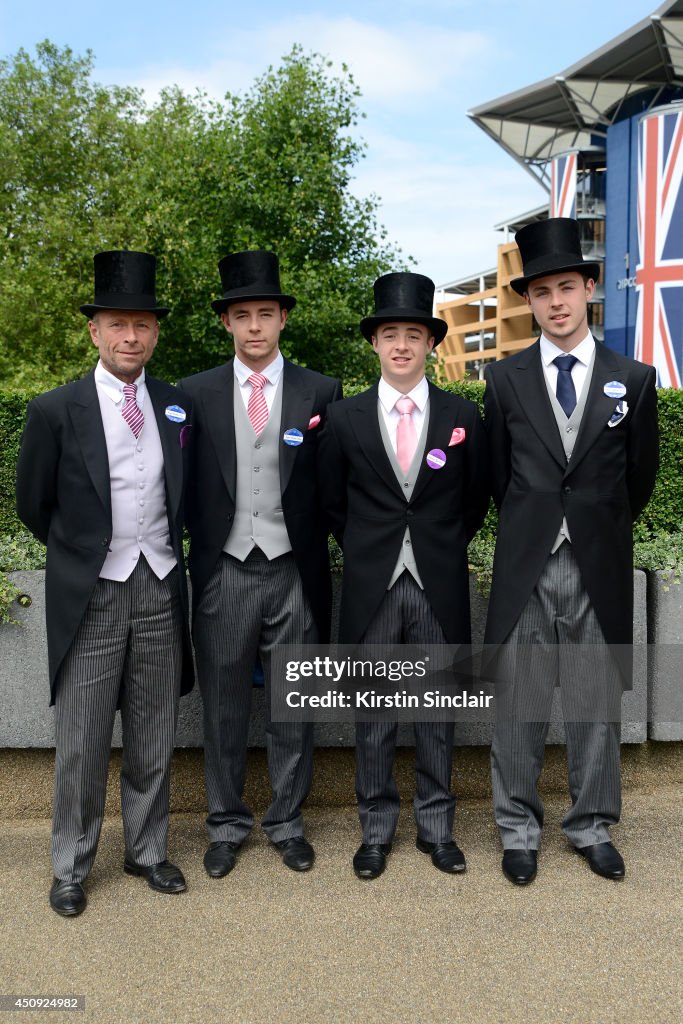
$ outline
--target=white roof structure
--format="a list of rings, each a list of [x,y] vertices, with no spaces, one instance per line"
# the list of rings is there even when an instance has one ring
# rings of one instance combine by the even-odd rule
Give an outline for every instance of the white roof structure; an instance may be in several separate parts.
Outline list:
[[[559,74],[475,108],[467,114],[515,159],[528,169],[545,187],[549,187],[549,162],[554,156],[576,149],[586,152],[593,147],[598,148],[610,125],[624,115],[624,107],[640,93],[644,111],[661,103],[664,91],[683,86],[683,0],[668,0],[653,13],[610,42]]]

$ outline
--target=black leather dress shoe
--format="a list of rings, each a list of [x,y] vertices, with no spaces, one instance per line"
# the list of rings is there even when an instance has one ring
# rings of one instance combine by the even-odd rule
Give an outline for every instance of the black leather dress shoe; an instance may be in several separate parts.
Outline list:
[[[149,866],[140,865],[127,858],[124,861],[124,871],[128,874],[146,878],[149,886],[154,890],[161,893],[178,893],[186,890],[186,884],[183,874],[179,868],[166,860],[157,864]]]
[[[71,882],[54,878],[49,897],[50,906],[55,912],[63,916],[75,916],[83,912],[88,902],[81,883]]]
[[[417,837],[416,847],[422,852],[431,855],[432,862],[438,869],[447,873],[460,873],[466,871],[466,861],[463,853],[454,841],[431,843]]]
[[[533,881],[537,873],[537,850],[526,850],[512,849],[504,851],[502,862],[502,870],[506,877],[516,885],[526,885]]]
[[[601,876],[610,879],[622,879],[625,875],[625,867],[623,859],[611,842],[606,842],[580,848],[575,847],[576,851],[587,860],[592,871]]]
[[[281,854],[284,864],[291,869],[295,871],[307,871],[312,867],[315,859],[315,854],[311,845],[307,842],[302,835],[274,843],[275,846]]]
[[[353,858],[353,865],[356,875],[362,879],[374,879],[383,873],[386,865],[386,858],[391,851],[393,845],[389,844],[361,844]]]
[[[224,877],[234,868],[240,844],[235,842],[225,841],[218,841],[210,844],[204,856],[203,861],[206,870],[209,876],[216,878]]]

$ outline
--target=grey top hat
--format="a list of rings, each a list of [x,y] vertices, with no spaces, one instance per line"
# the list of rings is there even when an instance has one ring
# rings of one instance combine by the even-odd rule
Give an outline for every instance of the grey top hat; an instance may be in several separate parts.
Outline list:
[[[597,281],[600,270],[600,263],[584,261],[581,249],[578,222],[572,218],[552,218],[529,224],[520,229],[514,236],[522,257],[524,276],[511,280],[510,285],[518,294],[524,295],[530,282],[537,278],[566,271],[576,271]]]
[[[408,272],[394,272],[382,276],[374,282],[375,314],[361,320],[360,329],[364,337],[370,342],[379,324],[390,322],[408,322],[426,325],[434,337],[434,346],[444,339],[448,326],[445,320],[433,316],[433,305],[435,286],[433,281],[424,275]]]
[[[265,250],[249,250],[230,254],[221,259],[218,265],[223,291],[222,298],[212,301],[211,305],[218,314],[223,313],[229,305],[239,301],[268,300],[276,301],[289,311],[295,306],[296,300],[293,296],[282,294],[279,273],[279,262],[276,254]]]
[[[116,309],[151,312],[161,319],[169,313],[169,308],[157,305],[155,289],[156,257],[148,253],[124,250],[98,252],[94,257],[95,296],[93,304],[85,304],[79,307],[81,312],[90,318],[99,311]]]

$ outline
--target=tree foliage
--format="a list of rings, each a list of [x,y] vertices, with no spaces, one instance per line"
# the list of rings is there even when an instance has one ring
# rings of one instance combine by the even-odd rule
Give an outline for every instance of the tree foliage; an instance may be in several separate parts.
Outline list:
[[[284,289],[298,298],[282,339],[283,352],[298,362],[335,375],[362,380],[374,375],[374,357],[358,330],[358,320],[372,306],[372,282],[378,274],[404,265],[377,222],[377,199],[358,199],[351,190],[353,170],[364,151],[354,132],[358,122],[358,92],[347,70],[335,76],[328,61],[295,47],[278,68],[270,68],[245,95],[229,95],[221,102],[169,88],[150,107],[135,88],[106,88],[93,82],[93,55],[77,56],[46,41],[37,47],[35,59],[22,50],[0,65],[0,378],[3,386],[48,386],[78,376],[92,366],[95,357],[78,306],[93,297],[92,256],[98,250],[127,248],[153,252],[158,258],[157,294],[170,308],[151,370],[172,380],[226,359],[230,342],[209,303],[221,294],[216,262],[226,253],[246,248],[270,248],[279,254]]]

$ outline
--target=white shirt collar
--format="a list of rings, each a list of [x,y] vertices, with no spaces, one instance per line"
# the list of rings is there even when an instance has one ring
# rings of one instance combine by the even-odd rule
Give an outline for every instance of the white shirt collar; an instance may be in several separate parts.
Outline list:
[[[404,393],[397,390],[381,376],[378,386],[378,397],[384,408],[387,413],[391,411],[395,406],[397,400],[405,395]],[[427,380],[424,376],[406,396],[411,398],[420,411],[423,412],[428,400],[429,394],[429,389]]]
[[[540,346],[541,356],[543,363],[547,368],[557,356],[571,355],[587,367],[589,364],[595,348],[595,343],[590,330],[584,339],[574,348],[570,352],[566,352],[553,343],[542,334],[540,338]]]
[[[284,360],[282,354],[278,351],[276,358],[263,369],[256,371],[248,367],[236,356],[234,358],[234,372],[241,387],[247,384],[249,378],[256,372],[262,373],[268,380],[271,385],[276,386],[278,383],[284,367]]]
[[[96,385],[105,394],[117,405],[124,401],[123,389],[125,383],[116,377],[105,368],[99,359],[94,372]],[[141,406],[145,395],[145,372],[144,367],[134,382],[138,389],[136,397],[137,404]]]

